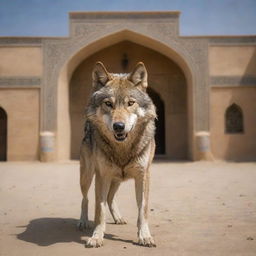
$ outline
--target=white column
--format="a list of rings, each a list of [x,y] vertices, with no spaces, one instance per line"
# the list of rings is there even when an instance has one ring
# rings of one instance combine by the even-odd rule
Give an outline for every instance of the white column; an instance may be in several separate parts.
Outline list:
[[[197,153],[196,156],[197,160],[203,160],[210,161],[214,160],[211,150],[210,143],[210,133],[207,131],[200,131],[195,134],[196,138],[196,149]]]
[[[53,132],[47,131],[45,131],[40,133],[40,161],[45,162],[50,162],[55,160],[56,153],[56,149],[55,144],[56,146],[55,139],[55,135]]]

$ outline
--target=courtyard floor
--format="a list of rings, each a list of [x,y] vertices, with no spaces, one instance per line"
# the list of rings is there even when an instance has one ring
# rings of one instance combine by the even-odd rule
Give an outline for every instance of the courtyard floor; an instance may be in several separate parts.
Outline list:
[[[79,185],[79,167],[78,162],[43,164],[38,162],[28,163],[20,163],[10,162],[0,164],[0,256],[26,255],[33,256],[48,255],[76,256],[83,255],[162,255],[185,255],[192,256],[196,255],[205,256],[213,255],[234,256],[256,256],[256,163],[194,162],[157,162],[152,165],[150,200],[150,223],[151,231],[157,244],[157,248],[145,248],[136,245],[136,226],[137,212],[135,199],[134,182],[130,181],[123,183],[118,194],[118,200],[121,211],[128,224],[124,225],[114,225],[109,213],[107,220],[107,228],[103,247],[94,249],[84,247],[84,242],[92,232],[91,230],[84,232],[76,230],[76,223],[80,214],[80,207],[81,197]],[[93,220],[94,196],[93,185],[90,194],[90,219]]]

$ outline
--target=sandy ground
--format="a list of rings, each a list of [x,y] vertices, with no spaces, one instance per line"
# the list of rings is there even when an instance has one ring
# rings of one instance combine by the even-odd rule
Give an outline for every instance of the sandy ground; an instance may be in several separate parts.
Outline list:
[[[110,215],[107,220],[107,228],[103,247],[94,249],[84,248],[84,242],[92,232],[91,230],[84,232],[76,231],[76,223],[80,213],[80,206],[81,196],[79,188],[79,166],[77,162],[47,164],[35,163],[0,163],[0,255],[10,256],[15,255],[45,255],[49,256],[54,255],[109,255],[187,255],[191,256],[198,255],[202,256],[213,255],[233,256],[256,255],[256,163],[193,162],[178,163],[158,162],[153,164],[150,197],[150,227],[157,244],[157,248],[145,248],[136,245],[136,226],[137,212],[135,199],[134,182],[130,181],[123,183],[118,194],[118,202],[124,217],[127,221],[128,225],[114,225]],[[93,185],[90,194],[90,219],[93,219],[94,196]]]

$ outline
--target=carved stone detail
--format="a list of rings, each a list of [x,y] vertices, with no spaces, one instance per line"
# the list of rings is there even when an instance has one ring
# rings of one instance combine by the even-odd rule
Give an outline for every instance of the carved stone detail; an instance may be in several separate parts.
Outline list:
[[[96,32],[97,34],[97,31],[102,30],[102,27],[105,27],[104,24],[95,24],[92,26],[88,25],[90,24],[78,23],[76,23],[71,25],[71,32],[72,36],[79,37],[83,37],[88,36]]]
[[[212,45],[234,45],[241,44],[246,45],[244,44],[255,45],[256,43],[256,36],[241,36],[239,37],[209,37],[209,43]]]
[[[256,86],[256,76],[211,76],[210,78],[210,82],[211,86],[232,86]]]
[[[19,45],[25,45],[34,46],[32,45],[40,46],[42,42],[42,38],[36,38],[30,37],[32,38],[26,37],[0,37],[0,46],[4,46]]]
[[[40,87],[41,83],[41,77],[0,77],[0,87],[22,87],[20,88],[29,87]]]
[[[74,12],[69,15],[71,21],[73,22],[77,20],[80,22],[82,21],[87,22],[94,21],[98,22],[101,21],[105,22],[107,20],[111,20],[112,22],[117,19],[119,23],[120,21],[121,20],[135,20],[137,23],[139,19],[143,21],[148,20],[173,20],[171,19],[177,20],[179,17],[180,12],[81,12],[83,13],[79,12],[78,13]]]

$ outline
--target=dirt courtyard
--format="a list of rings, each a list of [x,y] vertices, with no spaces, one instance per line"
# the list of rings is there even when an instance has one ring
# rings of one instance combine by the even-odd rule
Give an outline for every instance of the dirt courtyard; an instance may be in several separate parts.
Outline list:
[[[22,163],[9,162],[0,164],[0,256],[27,255],[31,256],[50,255],[109,255],[173,255],[206,256],[211,255],[236,256],[256,256],[256,163],[194,162],[175,163],[171,162],[156,162],[152,165],[149,218],[151,230],[157,244],[157,248],[145,248],[136,245],[136,225],[137,213],[134,184],[132,180],[122,184],[117,199],[122,213],[128,224],[124,225],[114,225],[109,212],[107,220],[107,226],[103,248],[84,248],[84,242],[92,232],[92,230],[84,232],[76,230],[76,223],[80,214],[81,195],[79,185],[79,162],[45,164],[37,162],[29,163]],[[90,194],[90,219],[93,220],[94,204],[93,185]]]

